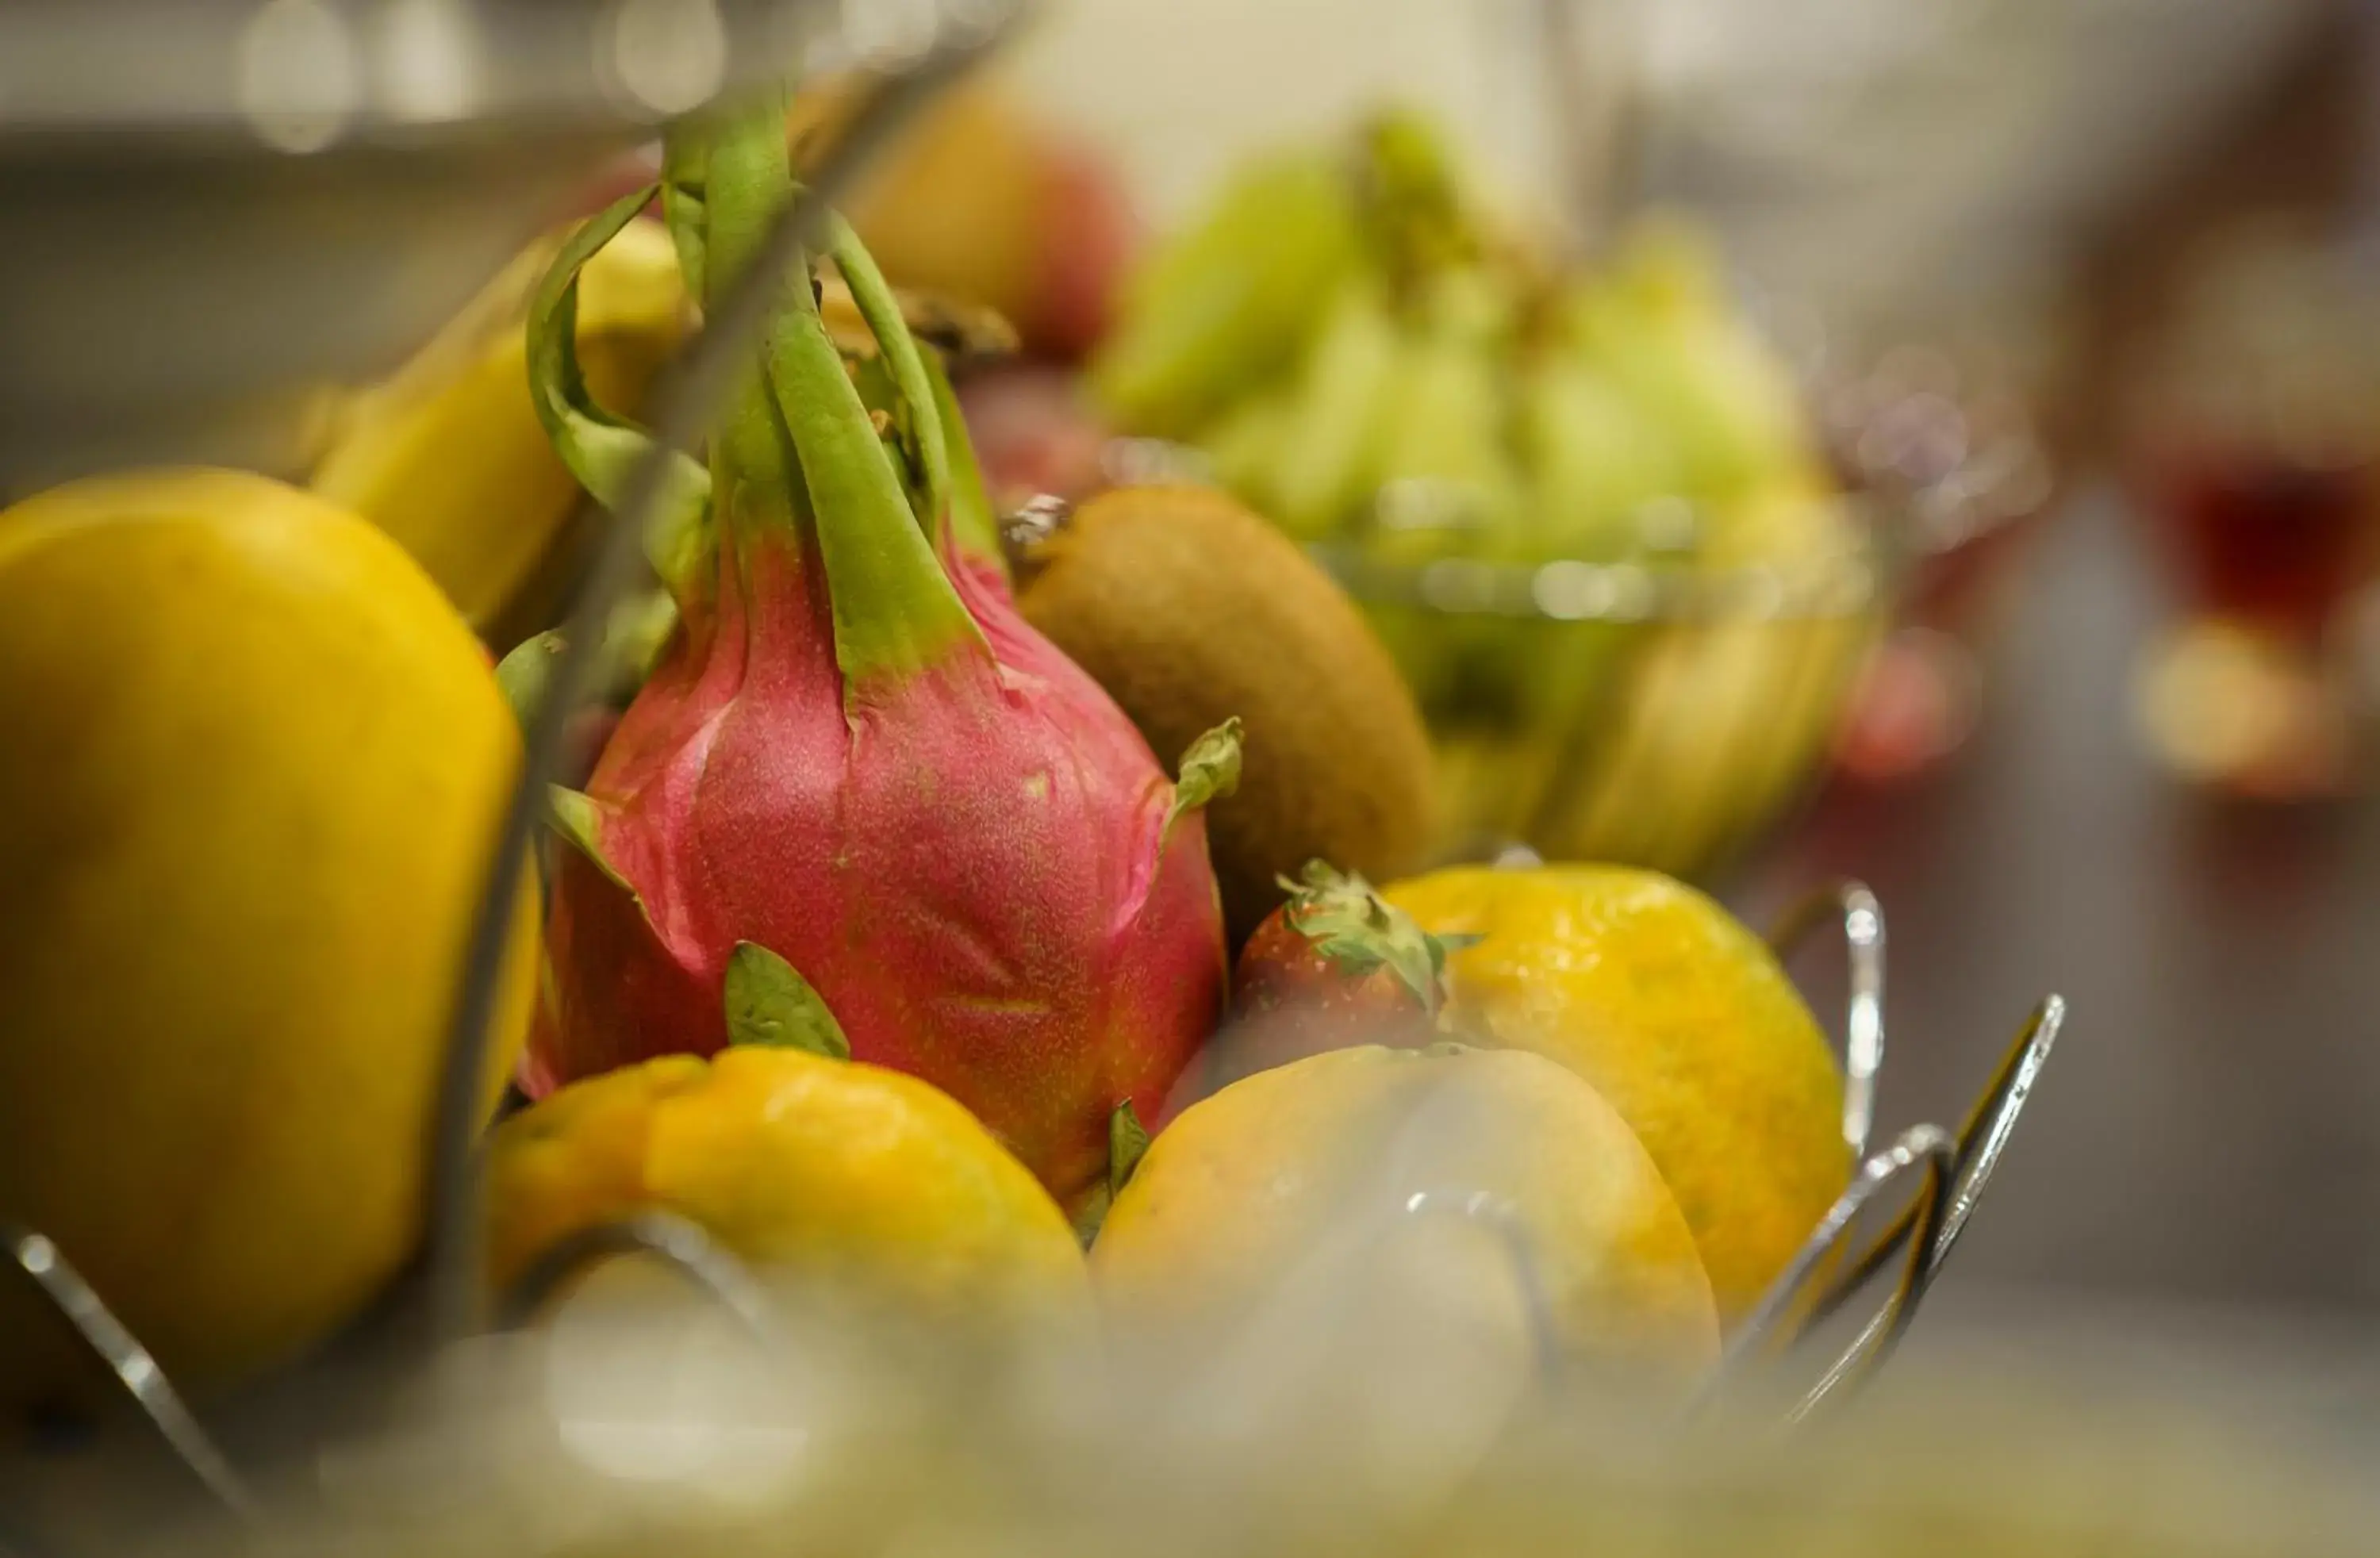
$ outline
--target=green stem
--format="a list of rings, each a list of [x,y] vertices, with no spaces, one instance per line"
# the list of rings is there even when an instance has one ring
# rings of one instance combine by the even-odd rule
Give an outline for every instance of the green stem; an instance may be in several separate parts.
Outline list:
[[[950,469],[950,493],[946,512],[953,542],[962,554],[987,561],[1005,578],[1010,574],[995,513],[952,384],[939,359],[929,352],[926,363],[938,420],[941,423]]]
[[[673,135],[666,140],[663,151],[663,179],[662,189],[663,214],[676,251],[687,297],[705,300],[706,205],[708,146],[699,137]]]
[[[526,348],[533,405],[554,449],[578,482],[606,508],[619,509],[638,468],[656,448],[652,433],[595,402],[576,352],[578,286],[581,272],[599,251],[637,217],[652,197],[650,188],[622,198],[575,231],[558,252],[531,298],[526,328]],[[672,451],[656,508],[643,537],[649,561],[682,603],[706,550],[710,480],[703,466],[686,456]]]
[[[698,262],[706,316],[713,316],[735,281],[761,255],[772,220],[790,196],[791,172],[784,139],[784,100],[770,92],[740,114],[683,121],[665,137],[664,164],[685,175],[699,168],[702,228]],[[757,362],[743,370],[722,401],[710,448],[714,492],[722,537],[738,537],[771,518],[786,524],[797,517],[784,501],[796,481],[795,459],[771,399],[765,375]],[[795,274],[807,277],[807,256],[795,261]],[[786,291],[807,293],[807,287],[789,286]]]
[[[829,583],[838,663],[844,676],[846,704],[878,676],[908,676],[947,658],[956,646],[983,640],[910,508],[905,489],[812,300],[805,298],[780,314],[769,342],[769,376],[801,461]]]
[[[731,545],[774,527],[801,531],[805,506],[825,571],[846,708],[865,700],[877,677],[913,675],[982,639],[915,517],[898,470],[824,326],[804,256],[765,335],[762,369],[736,389],[714,442],[713,470],[722,526]],[[705,285],[712,300],[759,254],[771,224],[793,194],[783,100],[772,97],[709,127],[672,132],[707,138],[703,188]],[[888,322],[866,313],[897,376],[903,347],[920,383],[923,370],[897,308]],[[858,278],[844,271],[858,299],[871,285],[890,298],[862,252]],[[677,154],[679,165],[690,165],[696,152],[688,146]]]
[[[879,347],[903,404],[898,420],[905,441],[913,449],[924,490],[925,512],[922,517],[930,536],[939,528],[951,483],[948,448],[924,357],[908,328],[900,302],[856,234],[839,213],[829,220],[829,251]]]

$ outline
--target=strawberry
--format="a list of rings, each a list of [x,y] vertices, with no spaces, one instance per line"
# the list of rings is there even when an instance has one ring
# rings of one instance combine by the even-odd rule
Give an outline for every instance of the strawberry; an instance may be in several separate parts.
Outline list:
[[[1281,880],[1291,897],[1261,923],[1244,948],[1236,964],[1232,1044],[1236,1050],[1263,1052],[1263,1065],[1320,1051],[1366,1043],[1417,1044],[1438,1037],[1438,1016],[1445,995],[1445,955],[1474,939],[1433,937],[1402,911],[1386,903],[1363,878],[1316,860],[1305,865],[1301,881]]]

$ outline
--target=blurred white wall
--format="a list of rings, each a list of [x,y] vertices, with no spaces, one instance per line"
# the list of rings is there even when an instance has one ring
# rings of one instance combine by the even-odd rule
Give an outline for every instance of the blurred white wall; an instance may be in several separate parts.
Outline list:
[[[1124,166],[1145,212],[1160,222],[1180,217],[1227,165],[1251,147],[1329,132],[1372,103],[1390,98],[1432,104],[1512,192],[1545,179],[1544,145],[1529,94],[1530,61],[1513,43],[1518,0],[1046,0],[1044,14],[1012,62],[1016,76],[1043,107],[1092,134]]]
[[[2068,238],[2096,210],[2191,145],[2192,134],[2255,81],[2318,9],[2321,0],[1572,0],[1577,8],[1628,35],[1655,194],[1681,197],[1718,216],[1748,274],[1840,319],[1919,315],[1950,298],[2020,293],[2055,283]],[[1044,107],[1090,131],[1122,161],[1152,218],[1177,218],[1223,166],[1251,145],[1327,130],[1366,103],[1391,94],[1437,105],[1510,192],[1554,193],[1553,153],[1534,0],[1049,0],[1046,17],[1014,64]],[[1586,51],[1600,66],[1618,52],[1607,42]]]

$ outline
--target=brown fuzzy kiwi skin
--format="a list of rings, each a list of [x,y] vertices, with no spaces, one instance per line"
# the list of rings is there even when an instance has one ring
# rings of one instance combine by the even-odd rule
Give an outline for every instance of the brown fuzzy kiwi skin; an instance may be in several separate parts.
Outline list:
[[[1232,944],[1235,949],[1286,896],[1279,882],[1316,858],[1383,882],[1423,864],[1432,817],[1430,749],[1422,718],[1394,663],[1354,604],[1296,545],[1226,494],[1192,485],[1117,488],[1090,499],[1021,557],[1019,603],[1027,620],[1093,676],[1135,723],[1169,768],[1199,735],[1234,714],[1243,721],[1244,762],[1237,792],[1211,805],[1208,834]]]

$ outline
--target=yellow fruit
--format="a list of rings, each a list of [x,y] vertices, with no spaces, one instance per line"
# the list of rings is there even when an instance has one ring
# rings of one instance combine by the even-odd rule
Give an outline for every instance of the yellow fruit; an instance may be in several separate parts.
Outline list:
[[[1484,939],[1451,955],[1451,1020],[1464,1032],[1556,1059],[1587,1079],[1635,1129],[1693,1228],[1723,1316],[1740,1317],[1771,1284],[1848,1183],[1852,1158],[1840,1130],[1842,1079],[1827,1041],[1767,947],[1707,897],[1661,874],[1621,867],[1565,866],[1522,871],[1463,867],[1390,886],[1383,895],[1435,935],[1475,934]]]
[[[1032,126],[998,85],[978,80],[964,84],[942,98],[895,140],[839,202],[885,273],[903,286],[988,306],[1020,325],[1031,323],[1039,304],[1042,259],[1046,153]],[[857,99],[846,79],[797,97],[788,124],[798,146],[814,132],[839,126]]]
[[[426,1184],[425,1144],[464,945],[519,753],[517,733],[480,647],[427,577],[382,532],[304,493],[252,475],[204,470],[143,473],[70,483],[1,513],[0,518],[0,1217],[48,1234],[177,1378],[203,1385],[282,1362],[332,1333],[382,1290],[418,1245]],[[71,1343],[16,1283],[0,1282],[0,1406],[58,1385]],[[517,1053],[533,990],[534,895],[523,893],[488,1099]]]
[[[1483,1191],[1516,1216],[1562,1341],[1580,1354],[1701,1367],[1715,1359],[1719,1333],[1710,1289],[1686,1223],[1648,1155],[1608,1103],[1563,1069],[1532,1054],[1448,1046],[1415,1052],[1365,1046],[1310,1057],[1244,1078],[1188,1109],[1158,1137],[1111,1208],[1092,1251],[1092,1271],[1102,1295],[1122,1312],[1161,1319],[1232,1310],[1261,1296],[1339,1223],[1423,1195],[1462,1197]],[[1510,1263],[1508,1249],[1491,1240],[1474,1247],[1487,1261]]]
[[[1080,1249],[1065,1217],[1028,1171],[954,1100],[906,1074],[792,1049],[735,1046],[709,1058],[667,1056],[568,1086],[501,1125],[491,1157],[491,1266],[498,1284],[512,1284],[538,1256],[575,1231],[650,1209],[670,1211],[698,1223],[746,1260],[947,1311],[978,1311],[986,1303],[1033,1308],[1080,1298],[1085,1283]]]
[[[559,242],[552,238],[525,253],[405,370],[346,405],[310,482],[314,492],[381,526],[411,553],[480,633],[505,639],[529,626],[515,619],[548,603],[531,600],[582,493],[549,444],[530,399],[522,310]],[[580,274],[577,337],[580,365],[597,402],[625,414],[634,411],[680,340],[687,308],[675,254],[665,227],[641,219],[628,226],[589,262]]]

